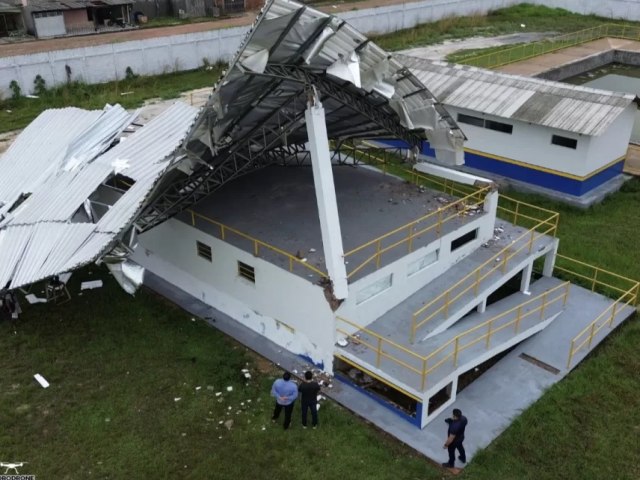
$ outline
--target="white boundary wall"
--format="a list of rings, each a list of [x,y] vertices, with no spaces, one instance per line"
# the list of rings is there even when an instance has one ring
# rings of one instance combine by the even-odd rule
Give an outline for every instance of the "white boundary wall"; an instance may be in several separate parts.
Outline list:
[[[24,93],[33,91],[33,79],[40,74],[49,86],[60,84],[67,81],[65,65],[71,67],[72,79],[91,83],[100,83],[124,78],[126,68],[130,66],[135,74],[151,75],[198,68],[202,66],[204,57],[210,62],[228,61],[238,48],[248,26],[244,26],[142,40],[101,45],[19,56],[0,58],[0,95],[5,97],[10,95],[9,85],[12,80],[18,81]],[[518,0],[428,0],[383,7],[349,11],[338,14],[365,34],[382,34],[413,27],[419,24],[438,20],[448,16],[464,16],[522,3]],[[579,0],[528,0],[532,3],[560,7],[581,13],[594,13],[607,17],[640,20],[640,0],[608,0],[600,2]],[[211,78],[212,86],[218,78]]]

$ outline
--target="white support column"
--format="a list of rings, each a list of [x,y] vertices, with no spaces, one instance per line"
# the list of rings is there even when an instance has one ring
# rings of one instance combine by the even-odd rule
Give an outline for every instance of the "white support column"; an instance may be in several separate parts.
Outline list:
[[[520,290],[522,293],[529,294],[529,290],[531,278],[533,267],[533,262],[531,262],[523,269]]]
[[[309,142],[308,148],[310,152],[316,196],[322,236],[323,248],[328,274],[333,284],[333,293],[337,299],[345,299],[348,295],[348,287],[339,217],[327,133],[324,110],[316,94],[309,103],[305,113],[306,125]]]
[[[487,298],[484,298],[482,302],[478,305],[477,310],[478,313],[483,313],[486,311],[487,303]]]
[[[555,263],[559,244],[559,241],[556,237],[553,248],[545,256],[544,264],[543,269],[543,276],[548,277],[553,277],[553,271],[555,267]]]

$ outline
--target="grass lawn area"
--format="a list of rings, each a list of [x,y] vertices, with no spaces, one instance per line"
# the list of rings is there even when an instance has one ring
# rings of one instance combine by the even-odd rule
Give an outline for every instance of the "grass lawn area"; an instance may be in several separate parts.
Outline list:
[[[182,92],[213,85],[219,78],[222,69],[222,65],[215,65],[210,70],[203,68],[197,70],[172,73],[160,76],[141,76],[116,82],[90,85],[76,82],[49,89],[37,98],[27,98],[23,96],[17,99],[0,100],[0,133],[26,127],[34,118],[46,109],[73,106],[88,109],[102,109],[107,103],[112,104],[118,103],[127,108],[135,108],[140,106],[147,100],[154,98],[169,99],[178,97]]]
[[[113,478],[273,479],[283,477],[301,479],[333,478],[370,479],[434,479],[442,476],[429,462],[336,405],[324,401],[320,410],[320,429],[302,431],[297,408],[290,431],[270,423],[273,404],[269,394],[272,381],[281,373],[230,339],[152,293],[142,289],[134,298],[124,294],[111,278],[94,267],[77,273],[72,280],[73,301],[59,306],[27,305],[16,335],[8,322],[0,323],[0,349],[4,352],[0,366],[0,460],[29,462],[19,473],[31,473],[42,479]],[[78,293],[78,281],[103,276],[106,288]],[[32,377],[39,372],[52,384],[46,391]],[[242,379],[240,370],[248,364],[253,378],[247,385]],[[234,423],[230,431],[218,422],[233,419]]]
[[[424,24],[411,29],[403,30],[374,38],[381,47],[392,51],[433,44],[446,40],[466,38],[476,36],[488,37],[513,33],[532,32],[546,32],[569,33],[607,23],[612,23],[612,19],[599,17],[592,15],[580,15],[563,9],[534,5],[524,3],[512,7],[495,10],[486,15],[480,15],[465,17],[449,17],[434,23]]]

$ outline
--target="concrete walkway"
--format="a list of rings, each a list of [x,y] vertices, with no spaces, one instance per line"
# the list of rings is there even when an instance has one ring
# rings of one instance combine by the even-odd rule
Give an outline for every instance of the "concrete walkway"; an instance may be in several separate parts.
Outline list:
[[[499,67],[496,70],[507,73],[525,76],[536,76],[564,65],[570,63],[592,56],[598,55],[613,50],[623,50],[635,52],[640,52],[640,42],[629,40],[610,38],[601,39],[570,47]]]

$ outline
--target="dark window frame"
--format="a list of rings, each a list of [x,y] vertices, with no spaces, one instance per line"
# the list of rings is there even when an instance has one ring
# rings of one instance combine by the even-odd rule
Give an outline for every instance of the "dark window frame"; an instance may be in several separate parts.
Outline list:
[[[505,123],[487,119],[485,121],[485,128],[503,133],[509,134],[511,135],[513,131],[513,125]]]
[[[573,138],[553,134],[550,142],[554,145],[572,149],[576,150],[577,146],[578,140]]]
[[[196,241],[196,252],[199,257],[204,259],[210,262],[212,262],[212,250],[211,246],[199,241]]]
[[[482,128],[484,127],[484,119],[480,117],[459,113],[458,112],[457,119],[458,122]]]
[[[238,275],[243,278],[255,284],[255,269],[254,267],[243,262],[238,260],[237,262],[238,270]]]
[[[479,229],[476,228],[462,235],[451,241],[450,251],[453,252],[472,242],[478,238]]]

